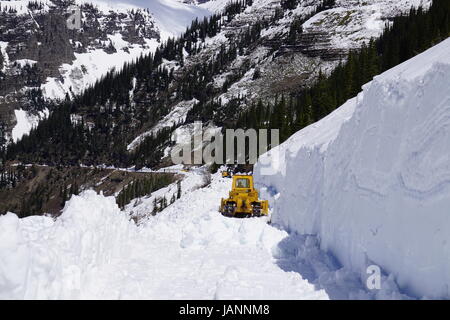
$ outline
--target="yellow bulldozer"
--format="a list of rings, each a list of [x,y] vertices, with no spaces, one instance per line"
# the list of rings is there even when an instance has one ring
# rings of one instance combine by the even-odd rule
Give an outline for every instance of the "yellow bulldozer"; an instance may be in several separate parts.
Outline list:
[[[232,176],[233,170],[232,172],[231,168],[229,168],[223,171],[222,172],[222,177],[225,178],[231,178]]]
[[[253,217],[268,216],[268,200],[259,200],[258,192],[254,187],[253,176],[249,175],[234,175],[232,182],[232,189],[229,193],[229,197],[226,199],[221,199],[220,211],[222,215],[232,217]]]

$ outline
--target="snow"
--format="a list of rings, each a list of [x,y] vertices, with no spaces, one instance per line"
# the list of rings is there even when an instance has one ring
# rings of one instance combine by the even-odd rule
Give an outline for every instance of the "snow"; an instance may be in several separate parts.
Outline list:
[[[28,66],[32,66],[37,63],[37,61],[29,59],[20,59],[16,60],[12,63],[16,63],[19,67],[23,68],[28,65]]]
[[[14,142],[15,142],[20,139],[23,135],[28,133],[31,131],[32,127],[30,123],[27,118],[27,114],[25,110],[20,109],[13,112],[15,112],[16,120],[17,124],[15,126],[12,131],[12,137]]]
[[[79,94],[87,87],[94,84],[100,78],[105,75],[114,68],[119,71],[126,62],[130,62],[138,58],[143,54],[147,54],[154,51],[160,45],[156,39],[146,40],[146,44],[145,48],[139,45],[130,45],[122,39],[121,34],[117,34],[108,36],[116,47],[117,52],[109,54],[101,49],[90,50],[88,53],[75,53],[75,60],[70,64],[64,64],[60,67],[60,71],[63,81],[59,78],[47,77],[47,82],[41,85],[41,88],[45,97],[53,99],[63,99],[68,92],[75,94]],[[129,45],[129,54],[121,49]]]
[[[388,17],[393,17],[403,13],[407,13],[412,7],[417,7],[421,6],[426,9],[431,5],[431,0],[404,0],[400,1],[394,0],[368,0],[363,2],[355,0],[351,1],[347,0],[337,0],[335,8],[327,10],[315,15],[302,25],[306,33],[320,31],[326,31],[330,39],[330,45],[334,48],[345,49],[361,47],[362,41],[367,42],[373,38],[379,37],[389,21]]]
[[[186,31],[186,27],[190,26],[191,22],[197,18],[200,19],[211,14],[208,10],[195,6],[182,3],[175,0],[153,0],[144,2],[137,0],[128,0],[127,3],[134,4],[142,8],[148,8],[153,15],[164,39],[177,36]]]
[[[186,30],[186,27],[190,25],[195,18],[203,19],[202,18],[211,14],[208,10],[199,7],[178,2],[177,0],[153,0],[149,1],[131,0],[123,0],[123,2],[94,0],[77,0],[77,3],[92,3],[100,10],[107,13],[112,10],[115,11],[121,11],[123,12],[134,8],[149,9],[150,13],[156,22],[156,24],[160,31],[162,39],[166,39],[169,37],[174,37],[179,35]]]
[[[59,68],[63,77],[53,78],[47,78],[46,83],[41,86],[45,97],[52,99],[63,99],[67,93],[74,94],[79,94],[86,88],[94,83],[112,69],[120,70],[126,62],[130,62],[138,58],[139,56],[154,52],[161,43],[156,39],[144,39],[146,45],[131,44],[124,40],[119,33],[107,35],[118,52],[109,54],[101,49],[92,49],[85,53],[75,53],[75,60],[70,64],[64,64]],[[185,31],[186,27],[197,17],[201,18],[209,15],[209,11],[196,7],[178,3],[173,0],[161,0],[151,1],[144,6],[137,3],[120,3],[95,0],[95,1],[78,0],[77,4],[88,3],[93,3],[99,10],[107,13],[111,10],[122,12],[135,8],[149,8],[152,18],[160,32],[160,36],[163,41],[175,36]],[[129,52],[124,51],[127,47]]]
[[[123,2],[103,0],[76,0],[75,2],[78,6],[86,3],[90,3],[94,5],[101,11],[105,13],[112,11],[127,12],[125,11],[138,8],[147,9],[153,14],[159,28],[161,29],[162,37],[175,36],[185,31],[186,27],[197,17],[202,18],[210,15],[210,12],[206,9],[191,5],[184,4],[174,0],[153,0],[149,1],[129,0],[123,0]],[[18,15],[27,14],[32,14],[27,5],[35,0],[24,0],[4,1],[0,1],[1,8],[12,8],[16,10]],[[54,5],[51,0],[38,1],[44,5],[42,12],[48,11],[49,7]]]
[[[144,39],[146,45],[131,44],[124,40],[120,34],[109,34],[108,37],[116,48],[116,53],[108,54],[100,49],[90,49],[85,53],[75,53],[75,60],[69,64],[63,64],[60,68],[62,76],[55,78],[47,78],[45,83],[41,87],[46,98],[55,99],[63,99],[67,93],[71,94],[79,94],[87,87],[93,84],[113,68],[120,70],[125,63],[137,59],[140,55],[144,55],[155,51],[160,44],[156,39]],[[122,3],[97,0],[77,0],[76,4],[92,3],[102,12],[107,13],[112,10],[125,13],[129,10],[139,8],[149,8],[151,12],[151,19],[155,21],[162,40],[166,40],[170,37],[176,36],[185,31],[186,27],[197,17],[202,18],[211,14],[207,10],[194,6],[179,3],[174,0],[158,0],[147,2],[143,5],[126,1]],[[7,7],[15,8],[19,14],[33,14],[26,8],[31,0],[20,0],[18,1],[0,1],[2,8]],[[35,64],[32,60],[23,59],[15,61],[22,66]],[[49,6],[53,6],[52,1],[43,1],[44,7],[43,11],[47,11]],[[4,55],[7,43],[3,41],[0,45],[0,49]],[[123,49],[129,48],[129,54]],[[4,70],[5,72],[7,63],[5,63]]]
[[[145,138],[151,135],[155,134],[159,131],[165,128],[169,128],[176,124],[180,123],[185,121],[187,114],[199,100],[193,99],[189,101],[183,101],[175,105],[171,111],[160,121],[150,130],[145,132],[137,137],[127,146],[127,150],[132,150],[136,148],[140,143],[144,141]]]
[[[105,1],[99,0],[77,0],[74,2],[78,5],[81,5],[87,3],[89,3],[93,5],[98,8],[98,10],[104,13],[108,13],[111,11],[123,12],[124,13],[132,9],[136,9],[139,7],[129,3],[123,2],[110,1],[106,0]]]
[[[409,11],[411,7],[417,7],[421,6],[426,9],[431,5],[431,0],[368,0],[363,2],[356,0],[337,0],[334,8],[327,10],[315,15],[302,25],[306,33],[321,31],[325,31],[330,38],[330,44],[333,48],[344,49],[357,48],[361,46],[362,41],[367,42],[373,38],[379,37],[384,29],[390,18]]]
[[[5,8],[10,9],[14,9],[16,10],[18,15],[29,14],[33,20],[35,20],[34,19],[31,12],[28,8],[28,4],[31,2],[35,2],[35,0],[16,0],[12,1],[6,0],[7,1],[4,0],[0,1],[0,6],[2,10]],[[43,9],[38,11],[40,12],[47,12],[49,8],[49,6],[54,4],[49,0],[42,0],[38,2],[43,5]]]
[[[273,205],[273,222],[293,234],[317,235],[321,249],[334,255],[344,267],[357,273],[363,282],[367,277],[367,266],[379,265],[385,274],[381,290],[372,293],[378,297],[395,282],[403,293],[416,298],[449,298],[450,272],[449,264],[450,250],[450,222],[448,212],[450,204],[450,157],[448,152],[450,108],[450,38],[427,51],[377,77],[370,83],[365,85],[361,93],[323,120],[298,132],[275,150],[280,151],[281,165],[267,170],[268,155],[263,155],[255,169],[255,178],[262,191],[263,197],[268,197]]]
[[[221,178],[219,173],[215,175],[209,187],[199,188],[201,170],[186,175],[183,186],[187,190],[182,197],[156,216],[151,216],[140,227],[133,223],[125,213],[120,211],[112,197],[106,197],[87,190],[79,196],[75,196],[67,203],[61,216],[55,221],[49,217],[31,217],[20,219],[10,213],[0,217],[0,299],[194,299],[328,299],[327,294],[322,290],[318,290],[296,272],[284,270],[278,266],[276,255],[282,255],[276,245],[288,236],[286,232],[270,227],[265,219],[233,219],[222,217],[217,211],[219,200],[230,189],[230,180]],[[148,200],[138,205],[142,209],[148,207]]]
[[[0,41],[0,52],[2,55],[4,60],[3,63],[3,67],[0,71],[3,72],[5,72],[9,63],[9,57],[7,53],[6,49],[8,45],[8,42]]]
[[[33,128],[37,125],[40,120],[48,116],[49,111],[47,109],[38,113],[37,115],[33,115],[28,113],[22,109],[16,109],[14,111],[16,119],[16,124],[13,129],[11,134],[14,142],[18,141],[20,139],[26,134],[28,134],[31,130]]]
[[[223,11],[228,3],[233,2],[229,0],[211,0],[204,3],[200,4],[199,5],[199,6],[213,12],[219,13]]]

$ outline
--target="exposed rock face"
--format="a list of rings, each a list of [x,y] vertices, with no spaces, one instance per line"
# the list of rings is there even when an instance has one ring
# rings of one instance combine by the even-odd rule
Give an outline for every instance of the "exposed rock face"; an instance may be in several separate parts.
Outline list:
[[[101,50],[108,54],[113,54],[118,52],[129,53],[129,46],[141,46],[143,51],[148,48],[148,40],[154,40],[159,41],[160,34],[148,10],[134,9],[117,11],[101,9],[91,4],[86,3],[80,6],[82,20],[80,29],[70,30],[67,26],[67,20],[70,15],[69,7],[74,5],[72,1],[56,0],[42,2],[29,2],[26,8],[21,4],[11,1],[0,7],[0,126],[0,135],[9,137],[12,129],[16,123],[13,110],[21,108],[36,116],[38,111],[49,107],[45,101],[46,95],[42,93],[41,87],[51,78],[56,79],[55,82],[63,84],[67,77],[74,77],[75,82],[86,76],[87,70],[82,67],[67,74],[60,68],[65,64],[70,65],[76,60],[76,54],[88,54],[97,50]],[[120,48],[116,48],[117,44],[111,39],[116,39],[120,44]],[[91,75],[98,78],[103,74]],[[127,61],[126,55],[120,59]],[[131,54],[128,60],[133,60]]]
[[[224,101],[229,101],[236,97],[246,96],[250,99],[290,92],[291,87],[301,87],[313,82],[319,70],[327,72],[335,67],[340,60],[345,60],[349,51],[358,48],[364,43],[368,43],[370,39],[378,37],[386,25],[394,17],[407,12],[412,6],[416,7],[420,5],[426,8],[431,4],[431,0],[407,0],[403,1],[383,0],[336,0],[333,5],[322,7],[319,13],[313,14],[322,1],[312,0],[297,0],[295,9],[286,9],[281,0],[254,0],[249,8],[234,18],[232,22],[223,27],[223,32],[225,36],[219,35],[216,42],[210,40],[210,52],[214,53],[223,43],[224,38],[229,39],[246,30],[251,25],[257,21],[263,19],[269,20],[278,11],[279,19],[273,24],[261,32],[261,41],[252,47],[231,66],[226,72],[233,72],[249,61],[246,72],[239,72],[245,75],[230,86],[227,93],[221,95]],[[207,6],[224,2],[220,0],[205,1]],[[257,69],[260,76],[257,80],[252,75],[252,69]],[[200,0],[183,0],[200,5]],[[222,85],[223,81],[216,79],[215,85]]]

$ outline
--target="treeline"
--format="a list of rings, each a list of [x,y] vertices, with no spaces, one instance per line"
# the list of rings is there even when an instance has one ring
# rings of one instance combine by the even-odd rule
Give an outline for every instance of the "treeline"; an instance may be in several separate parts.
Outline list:
[[[198,106],[189,112],[187,118],[188,123],[193,117],[198,116],[198,110],[216,94],[226,92],[231,84],[242,77],[249,68],[249,66],[245,65],[238,69],[228,74],[221,88],[217,89],[211,84],[215,76],[225,71],[226,67],[236,59],[238,55],[244,55],[244,50],[259,40],[261,35],[261,31],[265,26],[267,28],[269,21],[261,20],[256,22],[238,35],[226,45],[222,45],[217,53],[213,55],[211,59],[200,64],[194,65],[189,72],[184,75],[180,82],[179,91],[180,96],[185,100],[189,100],[196,98],[199,102]]]
[[[116,202],[120,208],[124,208],[128,204],[134,199],[146,196],[150,196],[152,192],[156,191],[169,185],[174,180],[173,175],[169,174],[154,174],[147,178],[137,179],[133,181],[128,185],[120,192],[116,198]]]
[[[231,127],[245,128],[265,128],[280,129],[280,138],[282,142],[291,135],[301,129],[323,118],[361,91],[361,87],[375,76],[407,60],[450,36],[450,1],[444,0],[434,0],[430,9],[426,12],[422,8],[411,9],[408,15],[400,16],[394,19],[392,25],[387,27],[380,38],[363,45],[361,49],[350,52],[346,61],[340,63],[328,76],[321,72],[315,84],[311,87],[289,96],[276,97],[275,102],[269,103],[262,101],[255,103],[247,110],[241,113],[237,122],[232,124]]]

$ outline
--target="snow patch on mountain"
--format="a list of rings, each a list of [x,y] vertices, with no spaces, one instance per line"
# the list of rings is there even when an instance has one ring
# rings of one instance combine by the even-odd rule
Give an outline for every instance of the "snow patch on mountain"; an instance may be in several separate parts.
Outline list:
[[[13,112],[15,113],[16,121],[17,122],[12,131],[11,135],[12,141],[16,142],[26,134],[30,134],[29,133],[32,129],[38,125],[39,121],[47,117],[49,114],[48,108],[36,114],[29,113],[22,109],[17,109]]]
[[[36,64],[37,62],[37,61],[29,59],[18,59],[13,62],[21,68],[23,68],[27,66],[32,66]]]
[[[155,0],[143,2],[138,0],[130,0],[126,3],[131,3],[145,9],[148,8],[153,15],[161,32],[161,36],[166,39],[169,37],[175,37],[186,31],[186,27],[190,26],[191,22],[197,18],[200,19],[211,14],[211,12],[206,9],[180,2],[176,0]]]
[[[400,1],[394,0],[369,0],[362,2],[358,0],[337,0],[334,8],[322,12],[314,16],[302,25],[306,33],[312,33],[321,31],[325,31],[330,39],[330,44],[333,48],[344,49],[358,48],[363,42],[379,36],[389,22],[389,18],[408,12],[411,7],[417,7],[421,6],[426,10],[431,4],[432,0],[404,0]]]
[[[132,150],[136,148],[145,138],[152,135],[165,128],[169,128],[185,121],[187,114],[199,100],[193,99],[189,101],[183,101],[175,105],[169,113],[150,130],[143,133],[137,137],[127,146],[127,150]]]
[[[94,84],[101,77],[114,68],[117,71],[121,69],[124,63],[133,61],[140,56],[154,52],[161,43],[156,39],[144,39],[146,45],[131,44],[123,39],[120,33],[107,35],[117,52],[113,53],[107,53],[103,50],[99,49],[92,49],[85,53],[75,53],[76,59],[70,64],[65,64],[60,67],[61,77],[57,78],[48,78],[46,83],[41,86],[45,96],[49,98],[64,98],[66,93],[73,94],[79,94],[87,87]],[[128,3],[105,2],[97,0],[93,1],[78,0],[77,4],[92,3],[101,11],[108,13],[109,11],[126,12],[132,9],[141,8],[150,10],[151,19],[155,20],[157,28],[159,29],[161,40],[164,41],[179,34],[184,31],[189,24],[197,17],[201,18],[210,14],[208,11],[196,7],[178,3],[173,0],[159,0],[148,2],[146,7]]]
[[[31,2],[33,3],[37,1],[33,0],[12,0],[14,1],[7,0],[4,0],[0,1],[0,7],[4,10],[9,10],[11,9],[16,11],[18,15],[22,15],[27,14],[31,16],[32,18],[32,14],[28,8],[29,3]],[[54,6],[53,5],[52,1],[48,0],[41,0],[37,3],[42,4],[42,10],[39,11],[42,12],[48,12],[50,6]]]
[[[197,5],[208,10],[212,12],[216,12],[217,13],[223,11],[228,3],[233,2],[230,0],[210,0],[208,1],[201,1],[204,3],[199,3],[201,2],[197,1]]]
[[[2,55],[4,60],[3,61],[3,66],[1,70],[0,70],[1,72],[5,72],[9,64],[9,57],[6,51],[7,45],[8,47],[8,42],[0,41],[0,52]]]
[[[388,279],[395,280],[402,292],[414,297],[448,298],[450,281],[449,263],[450,251],[450,223],[448,212],[450,205],[450,158],[447,146],[450,139],[450,38],[410,60],[374,78],[358,96],[321,121],[298,132],[275,150],[279,152],[281,160],[274,162],[278,167],[267,168],[269,154],[262,156],[255,170],[256,181],[262,187],[263,197],[269,197],[273,206],[273,222],[293,233],[318,235],[322,249],[335,255],[342,265],[358,273],[363,282],[368,278],[367,266],[379,265]]]
[[[42,84],[41,88],[45,97],[53,99],[63,99],[67,93],[72,96],[80,93],[87,87],[92,85],[103,76],[113,69],[117,71],[121,70],[125,63],[133,61],[141,56],[155,51],[160,43],[155,39],[145,39],[146,44],[144,47],[136,44],[132,45],[125,41],[120,34],[108,35],[117,52],[113,53],[107,53],[101,49],[96,49],[90,50],[86,53],[75,53],[75,60],[70,64],[63,64],[60,68],[60,72],[61,76],[57,78],[52,77],[48,78],[46,83]],[[126,52],[123,48],[127,48]]]
[[[17,109],[19,110],[15,110],[16,121],[17,123],[15,127],[13,128],[12,133],[12,138],[14,142],[15,142],[20,139],[23,135],[28,133],[32,130],[32,125],[28,119],[26,111],[25,111],[21,109]]]

